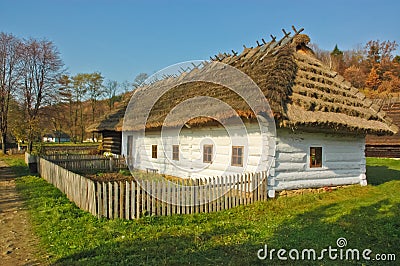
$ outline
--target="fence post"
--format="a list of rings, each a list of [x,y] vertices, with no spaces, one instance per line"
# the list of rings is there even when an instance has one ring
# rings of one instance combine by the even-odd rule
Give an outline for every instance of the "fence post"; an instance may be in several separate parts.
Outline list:
[[[131,215],[132,219],[135,219],[136,217],[136,191],[137,187],[134,181],[132,179],[131,184],[131,195],[130,199],[131,203]]]
[[[130,206],[129,202],[130,204],[129,198],[130,200],[129,194],[130,196],[130,189],[129,182],[127,181],[125,181],[125,219],[130,219],[129,210],[130,212]]]
[[[113,203],[113,190],[112,183],[110,180],[108,183],[108,217],[109,219],[113,219],[114,215],[113,217],[113,207],[112,209]]]
[[[125,182],[121,181],[119,183],[119,218],[124,218],[124,210],[125,208],[124,204],[125,186]]]
[[[155,196],[157,192],[156,185],[155,181],[153,179],[151,182],[151,215],[156,215],[156,209],[155,211],[156,205],[156,203],[157,197]]]
[[[141,191],[142,187],[139,182],[135,185],[137,185],[136,202],[136,218],[138,219],[140,218],[141,210]]]
[[[113,169],[113,156],[111,156],[109,160],[109,169],[112,173]]]

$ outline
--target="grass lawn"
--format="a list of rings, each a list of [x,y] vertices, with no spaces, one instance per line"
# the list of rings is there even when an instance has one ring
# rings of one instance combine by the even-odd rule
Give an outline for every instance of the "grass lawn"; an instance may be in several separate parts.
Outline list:
[[[80,210],[66,199],[59,191],[38,177],[24,175],[18,179],[17,187],[27,200],[36,232],[40,237],[43,246],[52,256],[52,264],[61,265],[240,265],[398,265],[400,258],[400,161],[385,159],[367,158],[367,174],[370,185],[363,187],[357,185],[319,194],[307,194],[290,197],[284,197],[216,213],[189,215],[177,215],[169,217],[147,217],[133,221],[98,219]],[[395,254],[397,261],[384,263],[375,261],[330,260],[328,254],[324,254],[324,260],[310,261],[279,261],[275,251],[273,260],[258,260],[257,251],[268,244],[268,250],[277,249],[316,249],[318,258],[322,249],[331,247],[337,249],[336,240],[341,237],[348,239],[346,249],[372,249],[371,258],[380,253]],[[9,160],[22,176],[20,160]]]

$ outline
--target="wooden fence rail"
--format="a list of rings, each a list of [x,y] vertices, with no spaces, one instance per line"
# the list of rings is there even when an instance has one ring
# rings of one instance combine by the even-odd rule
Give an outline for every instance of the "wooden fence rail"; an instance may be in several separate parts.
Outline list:
[[[71,171],[86,172],[109,171],[113,171],[128,168],[125,158],[121,156],[119,157],[106,157],[99,155],[81,155],[75,154],[71,155],[65,154],[56,154],[52,155],[48,155],[44,156],[45,159]]]
[[[98,152],[98,146],[96,145],[86,146],[66,146],[50,145],[47,145],[43,146],[43,151],[46,155],[65,154],[78,154],[85,155],[94,154]]]
[[[140,182],[132,181],[96,182],[69,171],[53,163],[42,158],[38,158],[38,169],[41,176],[59,189],[80,208],[100,217],[130,219],[134,219],[148,215],[164,215],[202,213],[206,213],[229,209],[240,205],[244,205],[267,199],[267,180],[265,172],[259,173],[206,178],[174,183],[164,180],[145,180]]]

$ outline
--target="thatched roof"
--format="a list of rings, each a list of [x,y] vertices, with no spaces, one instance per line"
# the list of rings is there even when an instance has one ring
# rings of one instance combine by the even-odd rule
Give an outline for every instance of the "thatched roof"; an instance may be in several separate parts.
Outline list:
[[[295,129],[300,128],[304,130],[361,134],[394,134],[398,129],[380,108],[369,100],[341,76],[315,58],[311,49],[306,46],[310,40],[308,36],[297,32],[291,37],[286,35],[281,41],[274,41],[252,48],[245,48],[241,54],[216,56],[215,60],[229,65],[240,70],[246,74],[258,85],[271,107],[277,126]],[[135,121],[148,111],[150,111],[146,125],[146,129],[158,129],[165,124],[165,119],[174,107],[196,96],[207,96],[223,101],[233,108],[242,118],[250,120],[257,118],[244,100],[230,89],[214,83],[202,82],[191,82],[180,84],[179,80],[209,73],[214,66],[210,63],[177,77],[171,77],[140,88],[135,91],[135,96],[142,96],[144,107],[146,102],[162,95],[150,110],[146,110],[136,103],[135,113],[130,115],[131,129],[135,130]],[[117,130],[122,131],[123,118],[126,106],[122,106],[95,125],[90,126],[89,131]],[[185,123],[196,126],[214,122],[210,118],[198,117]],[[197,108],[211,110],[215,108],[213,104],[204,99]],[[164,93],[163,89],[172,85],[174,89],[169,89]],[[174,125],[173,120],[169,126],[176,126],[179,122]]]
[[[400,97],[389,97],[382,99],[374,99],[374,102],[380,106],[382,106],[382,110],[386,112],[386,113],[392,120],[395,125],[400,126]],[[373,145],[377,146],[382,145],[400,145],[400,131],[395,134],[390,136],[385,136],[367,135],[366,140],[366,145]]]
[[[50,138],[64,138],[68,139],[71,137],[68,134],[62,131],[53,130],[53,131],[45,133],[43,136],[43,137]]]
[[[114,109],[102,116],[93,123],[89,125],[86,129],[87,132],[92,132],[113,131],[122,131],[122,126],[123,118],[125,114],[125,111],[132,93],[127,93]]]

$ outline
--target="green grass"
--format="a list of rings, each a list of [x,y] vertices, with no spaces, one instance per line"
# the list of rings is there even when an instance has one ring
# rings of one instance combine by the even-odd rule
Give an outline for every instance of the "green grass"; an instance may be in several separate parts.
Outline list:
[[[0,155],[0,159],[4,161],[9,165],[11,165],[14,172],[17,176],[22,177],[20,176],[25,176],[29,174],[29,170],[27,166],[24,161],[24,154],[12,155],[6,155],[2,154],[4,155]]]
[[[80,210],[66,199],[59,191],[38,177],[26,176],[19,178],[17,184],[19,190],[27,200],[36,232],[40,237],[42,246],[52,257],[52,263],[59,265],[213,265],[263,265],[267,264],[296,265],[358,265],[365,264],[382,265],[365,261],[332,261],[327,258],[322,261],[283,262],[276,259],[272,261],[259,261],[256,252],[267,244],[269,249],[299,249],[312,248],[319,251],[329,246],[336,247],[336,240],[340,237],[346,237],[348,244],[346,248],[371,249],[374,253],[395,253],[399,262],[400,230],[400,161],[369,158],[367,170],[369,180],[373,185],[362,187],[357,185],[319,194],[308,194],[271,200],[216,213],[189,215],[177,215],[169,217],[147,217],[133,221],[98,219]],[[393,262],[384,265],[397,265]]]

